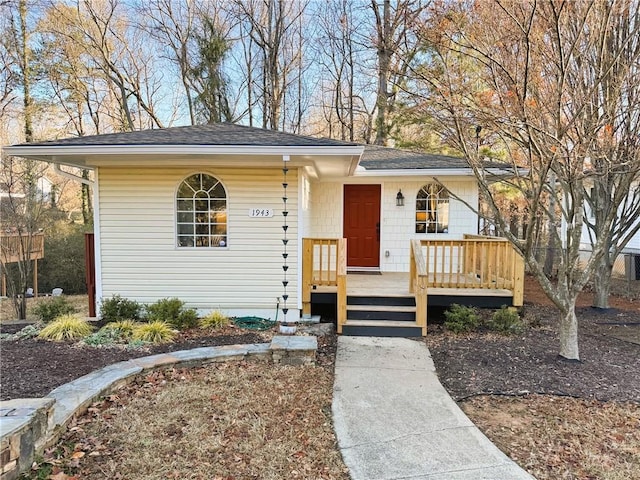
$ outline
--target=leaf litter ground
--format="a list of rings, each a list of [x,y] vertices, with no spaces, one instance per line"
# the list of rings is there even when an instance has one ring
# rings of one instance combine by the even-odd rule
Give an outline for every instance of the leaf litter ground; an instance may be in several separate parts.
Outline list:
[[[541,480],[561,478],[617,480],[639,478],[640,464],[640,282],[614,284],[613,309],[602,313],[590,308],[590,293],[581,296],[578,309],[582,364],[562,362],[557,356],[558,342],[555,330],[558,313],[531,278],[526,279],[525,318],[532,326],[521,336],[504,337],[488,332],[454,336],[431,324],[427,341],[443,384],[472,419],[504,451]],[[287,445],[303,445],[310,424],[329,428],[315,435],[327,439],[322,456],[332,460],[320,467],[310,447],[304,450],[289,447],[278,462],[282,470],[255,469],[257,462],[247,460],[246,450],[223,456],[224,463],[204,472],[192,470],[201,460],[191,456],[206,448],[197,437],[188,438],[192,428],[185,428],[187,418],[159,415],[158,393],[194,383],[197,391],[207,391],[214,381],[211,372],[200,370],[168,371],[151,378],[143,378],[93,406],[85,416],[79,418],[67,437],[49,453],[47,467],[53,480],[64,480],[82,472],[79,478],[153,478],[158,458],[147,454],[148,466],[132,466],[140,473],[125,473],[123,469],[106,470],[108,466],[126,465],[129,457],[137,457],[135,447],[111,436],[119,414],[128,430],[127,442],[140,436],[129,419],[131,401],[148,402],[134,409],[144,414],[140,424],[154,423],[157,417],[172,419],[148,438],[161,439],[161,444],[175,445],[178,440],[186,446],[163,453],[173,456],[173,470],[166,469],[162,478],[253,478],[278,478],[287,469],[289,478],[348,478],[343,465],[334,460],[337,451],[329,417],[335,336],[321,337],[319,355],[321,370],[295,367],[298,390],[320,385],[321,390],[311,390],[323,406],[295,410],[300,416],[308,410],[322,412],[319,418],[299,422],[279,421],[280,405],[287,401],[274,393],[287,390],[255,381],[279,370],[262,364],[236,364],[239,371],[250,372],[248,378],[236,373],[232,363],[222,373],[238,381],[240,404],[224,403],[241,411],[250,393],[260,401],[279,427],[300,440]],[[115,349],[96,349],[32,340],[2,343],[2,397],[43,396],[56,386],[102,366],[136,356],[207,345],[266,341],[269,335],[231,329],[211,335],[198,331],[185,333],[176,344],[154,347],[153,352],[132,352]],[[250,416],[250,423],[223,431],[235,438],[221,436],[217,445],[253,443],[263,421]],[[193,422],[197,426],[201,422],[210,427],[221,414],[239,423],[238,414],[233,408]],[[209,449],[204,464],[213,465]],[[3,332],[17,328],[3,325]],[[191,404],[181,402],[182,411]]]

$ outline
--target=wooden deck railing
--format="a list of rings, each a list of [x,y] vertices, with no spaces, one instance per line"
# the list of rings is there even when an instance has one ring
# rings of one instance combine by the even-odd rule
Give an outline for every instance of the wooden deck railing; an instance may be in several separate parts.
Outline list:
[[[342,333],[342,327],[346,321],[346,244],[346,238],[303,238],[302,286],[302,297],[303,315],[311,315],[311,291],[319,286],[336,287],[337,295],[337,333]]]
[[[410,282],[409,291],[415,295],[416,311],[416,323],[422,330],[422,336],[426,336],[427,330],[427,288],[428,276],[424,254],[421,244],[419,240],[412,240],[410,248]]]
[[[523,302],[524,260],[508,241],[502,238],[471,236],[466,237],[461,240],[421,240],[420,245],[426,265],[427,277],[427,287],[448,288],[495,289],[511,290],[513,294],[513,306],[521,306]]]
[[[25,254],[27,250],[31,253],[29,256],[31,260],[36,260],[44,257],[44,234],[43,233],[32,234],[30,239],[28,235],[10,234],[0,234],[0,255],[3,263],[13,263],[21,261],[26,258]]]
[[[7,295],[7,283],[4,265],[23,261],[28,256],[30,260],[34,261],[33,272],[33,283],[34,295],[38,297],[38,259],[44,258],[44,234],[40,233],[30,235],[8,234],[0,234],[0,261],[3,265],[0,274],[0,293],[3,297]]]

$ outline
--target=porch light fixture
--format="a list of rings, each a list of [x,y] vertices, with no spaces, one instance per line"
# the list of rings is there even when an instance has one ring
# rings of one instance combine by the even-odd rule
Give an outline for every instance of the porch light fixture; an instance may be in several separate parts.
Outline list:
[[[396,206],[400,207],[404,206],[404,196],[401,191],[401,189],[400,188],[396,196]]]

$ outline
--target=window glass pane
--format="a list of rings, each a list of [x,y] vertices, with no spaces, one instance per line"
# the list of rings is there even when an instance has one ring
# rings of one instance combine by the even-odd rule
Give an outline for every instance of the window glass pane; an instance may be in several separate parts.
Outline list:
[[[196,234],[204,234],[208,235],[209,233],[209,228],[210,228],[209,224],[196,224],[195,227]]]
[[[195,217],[195,223],[200,224],[208,223],[209,221],[209,216],[208,212],[196,212]]]
[[[416,223],[416,233],[425,233],[426,231],[426,227],[425,223]]]
[[[183,247],[193,247],[194,245],[194,241],[192,236],[179,236],[178,239],[178,246]]]
[[[177,194],[178,198],[190,198],[194,195],[194,190],[191,188],[187,182],[182,182],[182,183],[179,188]]]
[[[226,193],[224,188],[219,182],[210,192],[211,197],[213,198],[217,198],[222,199],[226,198]]]
[[[212,200],[210,201],[211,209],[217,211],[222,211],[226,210],[226,200]]]
[[[419,210],[426,210],[427,201],[423,199],[418,199],[416,202],[416,209]]]
[[[209,210],[209,204],[208,200],[195,200],[194,202],[196,211],[203,212],[208,212]]]
[[[226,224],[212,224],[211,227],[211,232],[215,234],[226,234],[227,232]]]
[[[207,199],[209,198],[209,194],[205,191],[201,191],[203,190],[199,191],[194,194],[194,198],[201,199]]]
[[[194,225],[190,223],[188,224],[178,224],[178,234],[191,234],[191,236],[194,232]]]
[[[177,216],[177,220],[179,223],[183,223],[187,222],[192,223],[194,222],[194,216],[192,212],[178,212]]]
[[[201,176],[200,174],[196,174],[186,179],[185,182],[186,183],[192,188],[194,192],[200,190],[201,190]]]
[[[207,236],[198,236],[196,237],[195,246],[198,247],[208,247],[209,245],[209,237]]]
[[[177,204],[178,211],[193,211],[194,206],[192,200],[179,200],[178,199]]]
[[[218,184],[218,180],[211,176],[207,175],[202,175],[202,185],[201,187],[203,191],[209,192],[212,188]]]

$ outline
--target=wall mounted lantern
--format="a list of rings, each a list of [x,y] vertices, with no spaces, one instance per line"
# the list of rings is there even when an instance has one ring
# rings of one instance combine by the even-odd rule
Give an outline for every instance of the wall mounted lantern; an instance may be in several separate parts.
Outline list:
[[[404,196],[401,191],[401,189],[400,188],[396,196],[396,206],[400,206],[398,207],[404,206]]]

